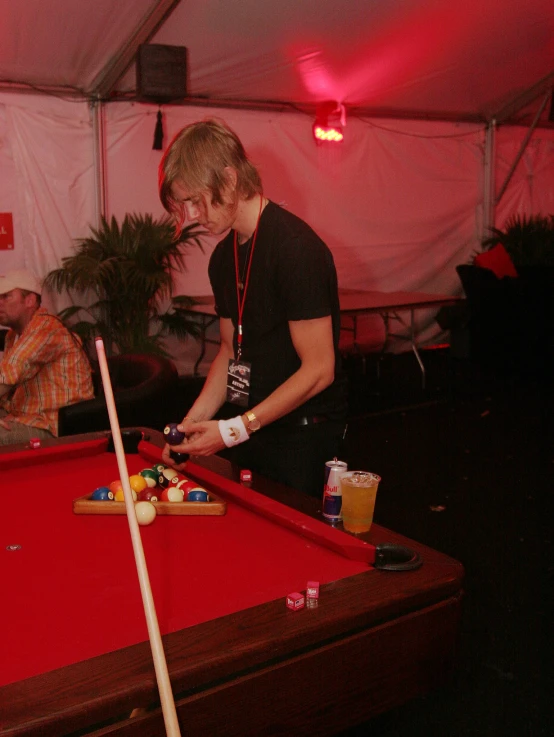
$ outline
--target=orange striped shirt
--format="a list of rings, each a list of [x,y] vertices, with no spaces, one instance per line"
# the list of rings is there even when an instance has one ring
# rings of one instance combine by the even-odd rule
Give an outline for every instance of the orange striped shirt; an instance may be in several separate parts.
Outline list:
[[[0,363],[0,383],[15,386],[15,390],[6,394],[0,399],[0,405],[8,414],[7,418],[28,425],[48,430],[56,437],[58,432],[58,408],[94,397],[90,364],[76,337],[72,335],[59,319],[51,315],[43,308],[39,308],[19,337],[13,329],[8,332],[5,339],[4,355]]]

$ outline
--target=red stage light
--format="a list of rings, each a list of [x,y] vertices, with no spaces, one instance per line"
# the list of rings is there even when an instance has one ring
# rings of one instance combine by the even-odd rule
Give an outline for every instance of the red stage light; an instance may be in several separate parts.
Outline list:
[[[313,135],[317,143],[328,142],[340,142],[344,140],[343,130],[343,126],[345,122],[345,111],[344,106],[334,101],[323,102],[317,105],[316,118],[313,128]]]
[[[343,140],[344,136],[341,128],[333,126],[325,126],[314,122],[313,129],[313,134],[316,141],[324,141],[339,142]]]

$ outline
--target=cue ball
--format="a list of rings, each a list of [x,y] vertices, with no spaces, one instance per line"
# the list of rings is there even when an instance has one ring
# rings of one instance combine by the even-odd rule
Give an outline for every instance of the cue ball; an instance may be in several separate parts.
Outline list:
[[[164,429],[164,433],[166,441],[169,445],[177,445],[183,442],[186,436],[182,431],[178,430],[178,423],[168,423]]]
[[[137,519],[139,525],[145,526],[151,524],[154,520],[156,516],[156,511],[155,507],[151,502],[147,501],[140,501],[135,504],[135,511]]]

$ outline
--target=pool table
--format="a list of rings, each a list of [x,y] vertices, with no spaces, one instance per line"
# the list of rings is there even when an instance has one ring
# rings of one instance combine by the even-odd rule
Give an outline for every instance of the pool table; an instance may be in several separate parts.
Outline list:
[[[319,501],[255,475],[249,485],[240,484],[240,470],[219,457],[189,459],[184,473],[225,501],[225,515],[160,516],[140,530],[182,735],[333,735],[440,685],[455,663],[464,571],[459,562],[375,524],[367,535],[353,536],[323,520]],[[74,514],[73,501],[120,477],[109,431],[42,441],[38,450],[18,444],[0,449],[0,546],[3,598],[0,616],[3,638],[0,666],[0,736],[163,735],[164,726],[126,515]],[[163,434],[146,428],[128,428],[123,431],[128,473],[135,473],[161,459]],[[321,582],[318,606],[293,611],[286,606],[286,594],[305,591],[308,579]],[[387,544],[397,545],[422,564],[410,570],[387,570]]]

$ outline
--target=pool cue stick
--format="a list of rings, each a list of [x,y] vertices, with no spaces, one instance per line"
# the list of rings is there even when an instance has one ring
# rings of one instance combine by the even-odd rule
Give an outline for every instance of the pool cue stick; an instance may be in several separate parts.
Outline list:
[[[180,737],[180,730],[160,632],[138,523],[136,516],[126,461],[107,361],[102,338],[96,338],[95,342],[113,439],[121,482],[123,487],[126,510],[147,624],[155,670],[167,737]]]

